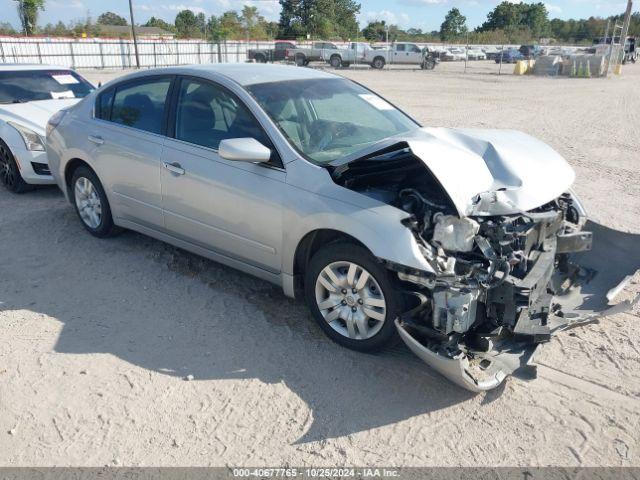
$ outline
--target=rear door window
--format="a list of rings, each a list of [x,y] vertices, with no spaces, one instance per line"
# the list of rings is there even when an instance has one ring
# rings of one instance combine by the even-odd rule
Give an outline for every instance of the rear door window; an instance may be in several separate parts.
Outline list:
[[[172,80],[169,76],[124,85],[116,88],[111,114],[111,121],[115,123],[138,129],[157,134],[161,134],[167,96]]]

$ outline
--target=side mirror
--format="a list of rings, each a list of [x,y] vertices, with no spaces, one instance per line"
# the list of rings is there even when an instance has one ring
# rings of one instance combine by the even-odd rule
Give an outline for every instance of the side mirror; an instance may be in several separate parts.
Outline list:
[[[271,150],[253,138],[235,138],[222,140],[219,145],[218,152],[223,159],[237,161],[255,163],[261,163],[268,162],[271,156]]]

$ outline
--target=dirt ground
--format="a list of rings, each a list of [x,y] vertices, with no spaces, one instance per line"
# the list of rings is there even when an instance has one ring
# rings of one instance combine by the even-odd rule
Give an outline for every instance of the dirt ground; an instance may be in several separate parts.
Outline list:
[[[501,389],[477,396],[462,390],[432,372],[403,348],[373,356],[348,351],[326,340],[301,303],[289,300],[274,286],[131,232],[108,240],[97,240],[84,232],[71,207],[56,189],[46,188],[19,197],[0,191],[0,466],[202,465],[315,466],[477,466],[572,465],[640,466],[640,313],[637,309],[555,337],[539,354],[539,378],[532,383],[510,378]],[[640,66],[628,66],[620,78],[583,80],[498,76],[494,65],[474,64],[466,76],[459,65],[441,65],[435,72],[350,70],[341,73],[373,88],[429,126],[511,128],[525,131],[549,143],[566,157],[577,171],[576,188],[595,221],[624,232],[640,234]],[[90,73],[86,76],[97,82],[123,73]]]

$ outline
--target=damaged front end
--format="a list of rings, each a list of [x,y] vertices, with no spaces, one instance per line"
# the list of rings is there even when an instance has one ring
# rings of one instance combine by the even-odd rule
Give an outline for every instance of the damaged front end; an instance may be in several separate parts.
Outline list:
[[[535,377],[535,367],[532,362],[535,350],[558,330],[590,321],[593,317],[576,314],[580,287],[593,279],[595,271],[575,265],[572,255],[592,249],[593,233],[583,231],[587,216],[575,195],[569,191],[534,209],[519,212],[517,205],[495,205],[503,201],[499,190],[474,195],[469,215],[461,214],[440,182],[413,152],[409,145],[404,142],[331,172],[336,183],[399,208],[410,214],[403,222],[412,232],[432,271],[417,270],[387,262],[387,267],[396,273],[406,295],[411,299],[412,309],[396,320],[397,331],[410,349],[425,362],[458,385],[473,391],[483,391],[497,387],[511,373],[526,378]],[[510,213],[492,214],[492,210]]]

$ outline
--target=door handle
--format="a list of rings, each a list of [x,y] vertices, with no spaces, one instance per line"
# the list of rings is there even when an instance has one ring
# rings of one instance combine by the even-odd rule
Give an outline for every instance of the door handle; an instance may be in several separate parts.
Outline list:
[[[186,171],[182,168],[180,164],[176,162],[172,163],[170,163],[164,162],[164,167],[171,172],[178,175],[184,175]]]
[[[89,135],[88,138],[88,140],[97,145],[101,145],[104,144],[104,139],[100,136]]]

